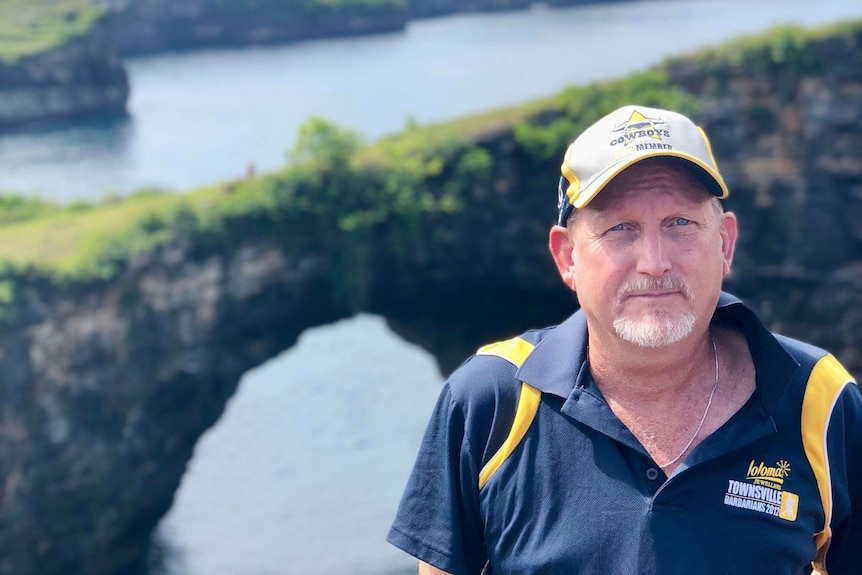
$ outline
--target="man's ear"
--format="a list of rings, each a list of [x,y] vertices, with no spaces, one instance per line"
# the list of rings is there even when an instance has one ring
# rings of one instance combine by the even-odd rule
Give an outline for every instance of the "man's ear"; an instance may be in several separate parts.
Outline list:
[[[563,281],[572,291],[576,291],[576,287],[574,273],[574,264],[572,254],[574,246],[569,234],[567,228],[555,224],[550,230],[549,235],[549,249],[556,265],[559,273]]]
[[[725,212],[721,223],[720,234],[722,241],[722,252],[724,257],[723,272],[723,276],[726,277],[730,271],[736,242],[738,233],[738,229],[736,216],[730,212]]]

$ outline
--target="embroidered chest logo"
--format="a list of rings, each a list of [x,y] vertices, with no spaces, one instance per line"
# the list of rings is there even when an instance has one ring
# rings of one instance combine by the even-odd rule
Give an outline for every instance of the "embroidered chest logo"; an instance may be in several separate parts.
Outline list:
[[[776,462],[774,466],[768,466],[763,462],[752,460],[748,466],[745,481],[729,480],[724,500],[725,505],[752,510],[775,516],[788,521],[795,521],[797,516],[799,501],[798,495],[783,490],[785,479],[789,476],[791,469],[789,462],[782,460]]]

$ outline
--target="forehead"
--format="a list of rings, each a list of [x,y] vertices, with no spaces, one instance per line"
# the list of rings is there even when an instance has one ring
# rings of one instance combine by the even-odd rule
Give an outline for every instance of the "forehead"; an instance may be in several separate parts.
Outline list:
[[[660,198],[683,205],[693,206],[699,204],[705,204],[713,196],[704,184],[688,169],[678,162],[660,158],[651,158],[637,163],[622,172],[609,182],[593,201],[581,210],[588,211],[606,211],[620,206],[645,202],[652,198]]]

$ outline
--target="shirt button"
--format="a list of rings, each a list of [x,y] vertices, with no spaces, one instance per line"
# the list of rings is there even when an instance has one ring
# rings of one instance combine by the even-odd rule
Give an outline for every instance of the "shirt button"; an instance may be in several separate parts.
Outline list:
[[[652,481],[656,480],[659,477],[659,473],[657,469],[653,468],[649,468],[646,472],[646,475],[649,480]]]

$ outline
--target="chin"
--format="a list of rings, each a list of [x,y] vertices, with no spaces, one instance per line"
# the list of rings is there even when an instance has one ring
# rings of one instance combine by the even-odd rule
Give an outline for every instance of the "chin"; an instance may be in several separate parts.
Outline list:
[[[696,321],[696,315],[692,312],[683,314],[652,314],[635,320],[626,318],[618,318],[614,320],[613,325],[615,331],[620,338],[641,347],[654,348],[664,347],[677,343],[690,335],[693,331]]]

